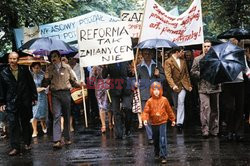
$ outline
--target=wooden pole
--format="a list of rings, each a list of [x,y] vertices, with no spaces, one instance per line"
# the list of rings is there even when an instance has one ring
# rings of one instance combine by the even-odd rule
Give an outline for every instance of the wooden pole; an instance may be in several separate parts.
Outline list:
[[[83,102],[84,111],[85,123],[86,128],[88,128],[87,111],[86,113],[86,104],[84,90],[84,86],[82,86],[82,90]],[[81,82],[85,83],[85,74],[83,68],[84,67],[80,67],[81,77]]]

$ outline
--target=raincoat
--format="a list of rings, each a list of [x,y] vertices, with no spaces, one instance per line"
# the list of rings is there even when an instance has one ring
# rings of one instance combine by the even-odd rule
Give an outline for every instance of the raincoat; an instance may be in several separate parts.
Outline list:
[[[163,92],[163,90],[161,85],[159,82],[155,82],[151,85],[150,92],[151,98],[147,101],[143,112],[142,115],[142,120],[145,121],[145,120],[150,121],[152,125],[160,125],[166,123],[169,118],[172,122],[175,121],[175,116],[171,107],[166,97],[162,96]],[[156,88],[160,89],[160,93],[158,97],[153,94],[153,90]]]

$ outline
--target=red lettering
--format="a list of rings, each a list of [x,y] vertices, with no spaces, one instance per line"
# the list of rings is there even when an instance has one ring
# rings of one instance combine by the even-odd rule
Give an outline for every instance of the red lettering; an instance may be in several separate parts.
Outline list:
[[[115,85],[117,85],[116,88],[117,89],[122,89],[123,88],[121,84],[125,83],[124,82],[124,79],[115,79]],[[117,84],[117,83],[118,83],[119,84]]]

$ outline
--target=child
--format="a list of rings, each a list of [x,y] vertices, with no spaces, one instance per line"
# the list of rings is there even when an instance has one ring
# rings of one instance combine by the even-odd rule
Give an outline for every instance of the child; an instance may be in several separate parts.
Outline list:
[[[155,158],[161,158],[161,163],[166,163],[167,149],[166,129],[166,125],[168,118],[172,121],[172,126],[175,126],[175,116],[169,103],[167,99],[163,95],[162,97],[163,90],[161,84],[158,82],[153,82],[151,85],[150,91],[151,97],[146,103],[144,110],[142,114],[142,119],[144,123],[144,125],[147,125],[149,119],[150,123],[151,121],[153,134],[154,146]]]

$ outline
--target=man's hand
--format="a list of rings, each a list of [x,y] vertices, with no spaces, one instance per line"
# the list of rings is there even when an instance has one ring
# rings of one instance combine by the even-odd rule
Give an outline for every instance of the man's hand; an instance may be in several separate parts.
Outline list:
[[[135,82],[134,87],[137,88],[139,87],[139,83],[137,82]]]
[[[173,88],[174,91],[178,90],[178,87],[175,85]]]
[[[80,86],[83,87],[87,86],[86,85],[85,82],[80,82]]]
[[[171,126],[174,127],[176,123],[177,122],[173,121],[172,122]]]
[[[147,126],[148,124],[147,120],[146,120],[143,122],[144,126]]]
[[[0,108],[0,112],[5,112],[6,106],[7,105],[1,105]]]
[[[160,73],[159,69],[156,68],[154,72],[154,75],[157,77],[159,77]]]
[[[192,91],[192,87],[190,87],[187,89],[191,92]]]
[[[37,104],[37,100],[33,100],[32,102],[32,106],[35,106]]]

